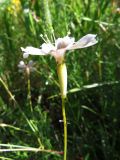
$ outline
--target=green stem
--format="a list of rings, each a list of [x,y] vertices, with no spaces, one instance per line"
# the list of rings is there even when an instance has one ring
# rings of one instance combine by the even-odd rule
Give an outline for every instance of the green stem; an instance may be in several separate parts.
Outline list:
[[[30,71],[28,67],[26,71],[28,72],[26,72],[27,74],[27,88],[28,86],[27,90],[28,88],[28,93],[27,97],[28,103],[30,107],[30,109],[32,116],[34,116],[33,113],[33,108],[31,98],[31,90],[30,77]],[[36,136],[39,144],[41,149],[44,149],[44,146],[43,146],[40,138]],[[28,122],[30,125],[31,126],[34,128],[34,125],[30,122]],[[36,133],[34,134],[36,135]]]
[[[67,158],[67,122],[66,118],[65,105],[65,99],[66,98],[62,97],[62,112],[63,116],[64,130],[64,160],[68,159]]]
[[[28,81],[27,79],[28,83],[27,81],[28,85],[28,100],[30,107],[31,113],[33,113],[32,103],[31,98],[31,88],[30,81],[30,77],[28,75]]]
[[[57,70],[59,81],[61,94],[62,104],[62,112],[63,116],[64,130],[64,160],[68,159],[67,158],[67,124],[66,117],[65,106],[65,102],[67,94],[67,70],[66,65],[64,62],[57,65]]]

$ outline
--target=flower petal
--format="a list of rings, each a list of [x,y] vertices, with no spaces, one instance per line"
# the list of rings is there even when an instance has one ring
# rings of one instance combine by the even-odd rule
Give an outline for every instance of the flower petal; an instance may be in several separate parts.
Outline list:
[[[19,63],[21,66],[25,66],[25,65],[24,61],[20,61]]]
[[[41,49],[45,54],[49,54],[52,50],[53,51],[57,49],[50,43],[43,43],[41,47]]]
[[[30,47],[23,48],[22,46],[21,49],[24,53],[23,52],[23,57],[26,58],[30,55],[45,55],[47,54],[40,49],[29,46]]]
[[[96,35],[92,34],[87,34],[86,36],[82,37],[79,41],[75,42],[72,46],[67,49],[69,50],[82,48],[85,48],[96,44],[98,41],[95,39]]]
[[[26,63],[25,65],[24,61],[20,61],[18,65],[18,66],[20,69],[24,69],[26,67]]]
[[[58,38],[55,42],[55,45],[57,49],[69,48],[69,46],[73,45],[74,41],[74,38],[72,37],[66,36],[62,38]]]

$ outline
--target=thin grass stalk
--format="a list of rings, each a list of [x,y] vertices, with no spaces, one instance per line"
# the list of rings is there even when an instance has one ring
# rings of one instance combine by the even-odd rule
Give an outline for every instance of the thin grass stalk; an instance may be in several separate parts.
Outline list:
[[[100,82],[102,79],[102,65],[101,60],[102,62],[101,57],[101,53],[99,53],[98,58],[98,71]]]
[[[13,94],[11,92],[8,87],[2,79],[0,76],[0,81],[3,86],[10,97],[12,101],[13,99],[14,104],[19,108],[19,110],[29,125],[32,130],[35,134],[36,138],[37,137],[36,133],[33,129],[33,127],[31,123],[31,121],[29,121],[29,120],[25,114],[22,110],[18,103],[15,99]],[[38,137],[37,139],[41,149],[44,149],[44,145],[42,143],[40,138]]]
[[[47,28],[46,31],[47,35],[51,38],[52,41],[54,37],[54,32],[52,24],[51,16],[49,8],[49,0],[43,0],[44,13],[45,17],[46,27]]]
[[[10,152],[23,151],[24,152],[25,151],[30,152],[28,151],[33,152],[44,152],[54,154],[63,154],[63,152],[55,151],[42,149],[36,148],[13,148],[11,149],[0,149],[0,152]]]
[[[10,97],[12,101],[13,100],[16,104],[16,101],[13,94],[11,93],[8,87],[4,81],[3,81],[1,77],[0,76],[0,81],[3,86]]]

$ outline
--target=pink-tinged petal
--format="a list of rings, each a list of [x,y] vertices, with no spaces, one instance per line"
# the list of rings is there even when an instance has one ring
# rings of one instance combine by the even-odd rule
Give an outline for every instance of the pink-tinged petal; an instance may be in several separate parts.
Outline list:
[[[61,49],[66,48],[70,46],[74,43],[74,38],[67,36],[66,36],[62,38],[58,38],[55,42],[55,46],[57,49]]]
[[[63,49],[59,49],[55,51],[53,51],[52,50],[51,55],[55,58],[56,62],[60,63],[58,64],[62,63],[62,62],[64,59],[64,57],[66,50],[64,47]]]
[[[67,49],[70,50],[75,49],[84,48],[94,45],[98,42],[95,38],[96,38],[96,35],[92,34],[89,34],[85,36],[80,39],[80,40],[76,42],[70,47]]]
[[[30,55],[45,55],[47,54],[40,49],[36,48],[29,46],[31,47],[27,47],[25,48],[21,47],[21,49],[24,53],[23,52],[23,57],[26,58]]]
[[[41,49],[45,54],[49,54],[52,50],[53,51],[57,49],[50,43],[43,43],[41,47]]]
[[[28,58],[29,54],[27,53],[23,53],[23,58]]]

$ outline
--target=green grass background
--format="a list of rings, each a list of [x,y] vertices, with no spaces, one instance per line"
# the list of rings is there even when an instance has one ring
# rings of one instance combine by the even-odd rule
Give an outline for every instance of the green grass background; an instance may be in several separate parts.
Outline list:
[[[42,36],[46,38],[46,35],[53,42],[53,33],[56,38],[66,36],[68,33],[77,40],[88,33],[97,34],[98,42],[95,46],[67,53],[65,57],[68,71],[68,98],[66,103],[66,107],[68,126],[68,160],[120,160],[120,101],[120,10],[119,12],[120,5],[119,0],[45,0],[4,0],[0,2],[0,145],[12,144],[17,145],[33,147],[41,147],[41,142],[45,149],[49,149],[59,151],[63,151],[63,124],[58,121],[62,119],[61,106],[61,102],[59,94],[58,80],[56,70],[56,63],[53,57],[49,56],[44,57],[40,56],[31,56],[23,61],[27,63],[30,59],[35,62],[36,71],[30,74],[30,84],[33,113],[30,109],[28,95],[28,82],[25,73],[18,73],[18,64],[23,58],[20,47],[33,46],[39,48],[43,41]],[[0,158],[4,160],[62,160],[64,156],[51,153],[37,152],[25,152],[0,152]],[[1,149],[7,147],[1,146]]]

